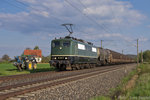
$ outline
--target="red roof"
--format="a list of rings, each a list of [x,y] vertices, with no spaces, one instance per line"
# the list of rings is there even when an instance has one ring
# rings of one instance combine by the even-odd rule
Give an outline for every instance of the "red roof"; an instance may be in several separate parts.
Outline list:
[[[42,57],[42,51],[40,50],[24,50],[24,55],[32,55],[40,57]]]

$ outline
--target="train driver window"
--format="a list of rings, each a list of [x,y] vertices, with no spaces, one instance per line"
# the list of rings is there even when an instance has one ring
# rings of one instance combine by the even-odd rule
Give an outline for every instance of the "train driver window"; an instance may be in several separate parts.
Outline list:
[[[52,44],[53,48],[54,47],[60,46],[60,42],[58,41],[54,41]]]
[[[63,44],[63,46],[68,47],[70,46],[70,41],[64,41]]]

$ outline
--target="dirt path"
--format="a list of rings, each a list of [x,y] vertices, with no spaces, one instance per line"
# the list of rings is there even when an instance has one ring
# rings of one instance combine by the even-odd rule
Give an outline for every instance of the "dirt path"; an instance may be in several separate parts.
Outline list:
[[[129,90],[130,89],[134,87],[135,85],[135,83],[138,77],[138,75],[134,75],[131,80],[129,80],[125,87],[124,86],[123,91]]]

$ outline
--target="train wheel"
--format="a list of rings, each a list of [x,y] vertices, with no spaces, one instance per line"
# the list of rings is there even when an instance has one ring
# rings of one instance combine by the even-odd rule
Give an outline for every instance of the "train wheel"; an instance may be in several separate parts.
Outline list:
[[[77,64],[75,64],[75,68],[78,70],[80,70],[80,66]]]
[[[84,64],[80,64],[79,67],[80,65],[80,69],[84,69]]]
[[[77,69],[75,67],[71,67],[72,69],[71,68],[72,71]]]
[[[96,64],[91,65],[93,66],[94,69],[96,66]]]
[[[92,64],[89,64],[89,67],[92,68]]]
[[[88,65],[86,64],[84,64],[84,69],[87,69],[88,67]]]
[[[90,64],[90,68],[93,68],[93,64]]]
[[[68,65],[64,65],[64,69],[67,70],[69,70],[70,71],[74,69],[73,65],[72,67],[71,64],[66,64]]]
[[[73,65],[69,65],[71,66],[71,70],[76,70],[76,65],[74,63]]]
[[[90,64],[87,64],[87,68],[89,69],[90,68]]]
[[[66,69],[66,65],[64,64],[63,63],[60,67],[61,72],[62,71],[65,71]]]

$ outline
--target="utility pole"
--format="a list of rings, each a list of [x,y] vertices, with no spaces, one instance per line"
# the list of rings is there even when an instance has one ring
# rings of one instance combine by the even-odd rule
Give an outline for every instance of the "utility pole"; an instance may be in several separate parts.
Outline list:
[[[122,49],[122,53],[123,55],[123,51]]]
[[[139,66],[139,58],[138,47],[138,38],[137,40],[137,66]]]
[[[141,62],[143,65],[143,53],[141,49]]]
[[[102,47],[102,39],[101,41],[101,49]]]

